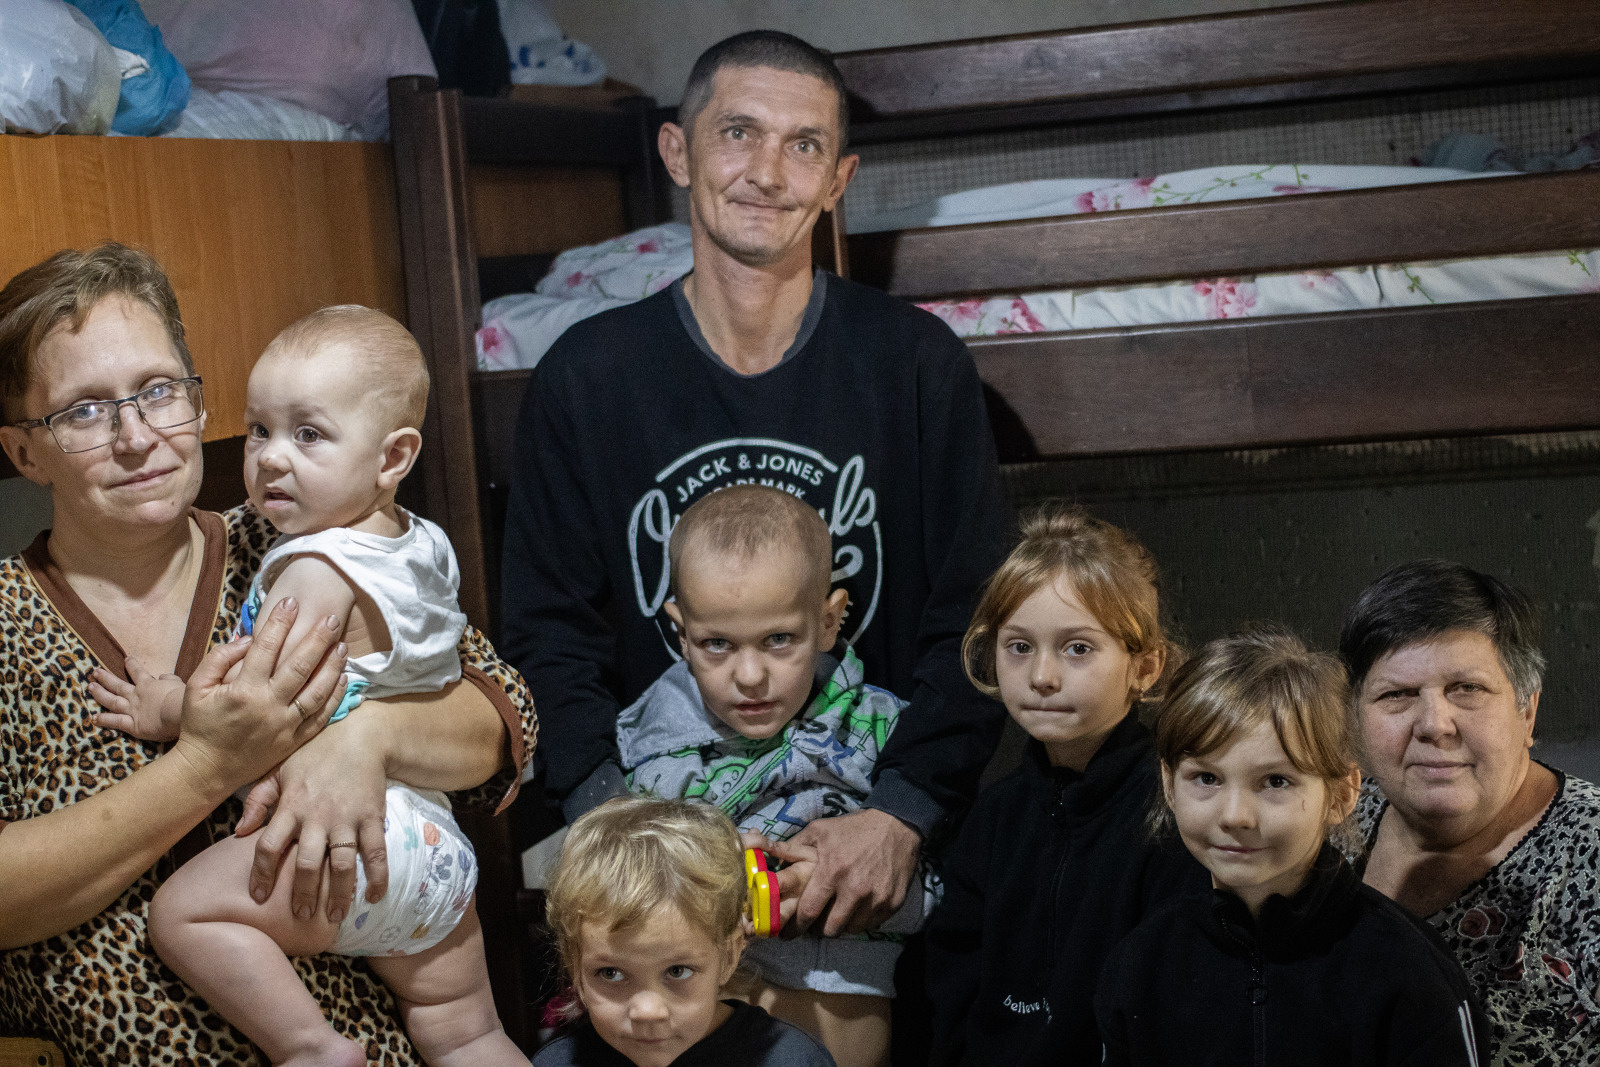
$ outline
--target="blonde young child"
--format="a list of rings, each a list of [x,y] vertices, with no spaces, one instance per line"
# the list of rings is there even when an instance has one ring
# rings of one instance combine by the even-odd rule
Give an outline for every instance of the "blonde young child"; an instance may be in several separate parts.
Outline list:
[[[1151,841],[1144,825],[1160,782],[1151,736],[1132,711],[1158,684],[1175,651],[1161,628],[1156,564],[1133,537],[1074,508],[1049,504],[1023,518],[1021,541],[986,585],[962,647],[969,676],[981,690],[1000,699],[1031,740],[1023,765],[979,796],[945,865],[945,895],[928,928],[927,978],[933,1013],[935,1064],[1098,1064],[1102,1046],[1091,1008],[1095,985],[1108,952],[1151,908],[1177,893],[1204,889],[1204,871],[1182,850]]]
[[[737,967],[746,932],[744,916],[747,887],[741,840],[732,822],[706,803],[617,797],[581,817],[571,826],[547,893],[547,918],[565,972],[586,1014],[534,1057],[534,1067],[821,1067],[834,1067],[830,1055],[800,1030],[747,1003],[719,997]]]
[[[703,799],[717,805],[757,842],[792,864],[779,872],[783,919],[788,922],[815,866],[815,851],[786,842],[815,819],[858,811],[871,789],[874,766],[905,704],[887,691],[865,684],[862,664],[847,646],[838,660],[831,654],[847,605],[847,594],[831,588],[832,552],[829,529],[816,510],[787,492],[757,485],[736,485],[702,497],[681,515],[668,542],[672,599],[665,607],[678,632],[683,657],[618,717],[617,738],[629,789],[636,794]],[[842,1065],[868,1067],[887,1062],[894,969],[902,947],[898,935],[920,928],[937,886],[917,873],[901,908],[879,930],[864,935],[752,941],[736,993],[819,1038]]]
[[[1360,843],[1349,822],[1361,787],[1344,668],[1333,656],[1311,652],[1286,630],[1256,629],[1212,642],[1176,673],[1154,729],[1165,800],[1159,822],[1175,829],[1187,848],[1209,871],[1215,891],[1211,896],[1171,902],[1150,915],[1112,953],[1095,1000],[1108,1064],[1196,1066],[1246,1064],[1309,1067],[1473,1067],[1487,1060],[1488,1029],[1459,966],[1425,925],[1360,880],[1330,836],[1347,848]]]
[[[350,679],[336,722],[367,697],[437,690],[460,677],[457,645],[466,623],[455,601],[460,574],[444,531],[394,504],[395,490],[418,456],[429,382],[420,349],[406,329],[387,315],[362,307],[340,306],[317,311],[279,334],[256,364],[248,381],[245,480],[251,501],[283,535],[265,557],[244,611],[243,632],[287,595],[300,601],[299,627],[333,617],[343,625]],[[330,952],[365,957],[399,999],[403,1023],[422,1057],[431,1065],[526,1064],[495,1015],[473,895],[478,873],[470,845],[454,821],[444,794],[390,782],[386,791],[385,845],[390,881],[384,898],[367,902],[365,870],[358,866],[355,902],[341,922],[330,922],[322,901],[309,918],[295,919],[290,910],[291,879],[280,878],[271,898],[258,904],[247,891],[256,837],[221,840],[178,871],[158,891],[149,908],[149,936],[163,960],[276,1064],[361,1065],[368,1051],[333,1031],[288,957]],[[136,735],[155,739],[176,736],[183,684],[171,676],[154,677],[130,667],[133,685],[113,681],[101,700],[110,712],[129,717]],[[358,847],[353,837],[328,843],[330,853]]]

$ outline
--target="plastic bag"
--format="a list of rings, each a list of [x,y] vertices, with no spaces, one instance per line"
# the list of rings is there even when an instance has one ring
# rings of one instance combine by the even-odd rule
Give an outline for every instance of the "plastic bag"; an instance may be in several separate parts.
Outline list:
[[[134,135],[153,135],[175,121],[189,101],[190,81],[179,62],[163,44],[161,33],[145,16],[136,0],[68,0],[89,17],[113,47],[139,58],[143,64],[124,64],[119,100],[112,128],[118,133]]]
[[[563,33],[541,0],[499,0],[501,28],[506,41],[511,63],[511,81],[515,84],[535,84],[565,86],[583,86],[601,83],[607,75],[607,65],[587,45],[569,38]]]
[[[387,79],[401,75],[435,75],[435,67],[409,0],[143,0],[144,13],[160,27],[167,46],[183,65],[196,88],[258,94],[290,102],[358,131],[364,139],[382,139],[388,128]]]
[[[103,133],[112,126],[121,86],[120,62],[112,47],[86,16],[61,0],[0,0],[0,121],[6,129],[32,133]]]

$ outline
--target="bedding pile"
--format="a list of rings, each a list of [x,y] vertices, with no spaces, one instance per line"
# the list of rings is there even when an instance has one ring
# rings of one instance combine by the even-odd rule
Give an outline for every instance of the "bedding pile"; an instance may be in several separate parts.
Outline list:
[[[475,335],[480,368],[498,370],[533,367],[568,326],[592,315],[642,299],[663,289],[692,269],[692,251],[689,227],[673,223],[645,228],[608,242],[571,249],[560,254],[533,294],[513,294],[485,303],[482,311],[483,325]]]
[[[924,301],[920,305],[945,321],[962,337],[1090,329],[1600,292],[1600,251],[1579,249],[1550,253],[1150,283],[1131,286],[1009,294],[978,299]],[[1489,180],[1505,175],[1457,169],[1286,164],[1205,168],[1140,179],[1057,179],[1016,183],[959,193],[872,217],[849,221],[851,233],[1044,217],[1446,181]],[[572,322],[654,293],[693,268],[687,227],[673,224],[639,231],[610,242],[563,252],[535,293],[502,297],[485,305],[477,345],[481,369],[531,367]]]

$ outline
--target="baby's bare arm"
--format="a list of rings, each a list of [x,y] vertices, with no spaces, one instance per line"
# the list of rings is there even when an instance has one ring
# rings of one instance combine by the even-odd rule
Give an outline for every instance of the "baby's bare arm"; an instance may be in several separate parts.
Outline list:
[[[266,618],[279,600],[292,596],[300,603],[300,611],[289,639],[291,644],[307,631],[329,616],[337,618],[343,626],[348,626],[356,598],[356,591],[343,572],[320,555],[295,556],[281,569],[264,596],[258,617]],[[371,648],[355,648],[347,632],[346,639],[351,660],[367,652]]]

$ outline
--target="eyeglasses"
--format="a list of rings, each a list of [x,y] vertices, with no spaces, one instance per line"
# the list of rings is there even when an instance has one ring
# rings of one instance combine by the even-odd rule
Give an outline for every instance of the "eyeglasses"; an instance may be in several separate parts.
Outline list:
[[[100,400],[81,403],[39,418],[13,423],[16,428],[29,429],[42,426],[48,428],[58,447],[65,453],[85,452],[111,444],[120,435],[122,406],[132,403],[145,424],[153,429],[172,429],[197,421],[203,412],[202,380],[198,375],[159,383],[130,396],[117,400]]]

